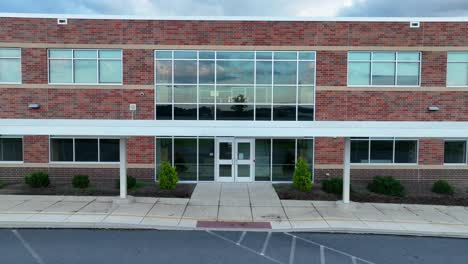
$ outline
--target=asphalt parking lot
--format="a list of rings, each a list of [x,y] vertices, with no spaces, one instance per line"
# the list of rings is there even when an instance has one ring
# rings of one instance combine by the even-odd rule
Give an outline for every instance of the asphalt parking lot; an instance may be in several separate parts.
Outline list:
[[[465,263],[468,258],[468,239],[461,239],[368,235],[301,233],[222,231],[162,231],[140,230],[93,230],[71,229],[1,229],[0,234],[0,249],[1,263],[41,264],[76,263],[223,263],[317,263],[321,264],[352,263]]]

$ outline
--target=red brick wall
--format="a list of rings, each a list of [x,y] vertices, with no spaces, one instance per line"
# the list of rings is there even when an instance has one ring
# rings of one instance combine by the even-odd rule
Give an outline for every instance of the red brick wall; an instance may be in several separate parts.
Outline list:
[[[446,79],[447,57],[447,52],[428,52],[424,51],[426,52],[422,52],[421,69],[422,78],[421,79],[421,86],[425,87],[426,86],[446,87]]]
[[[153,50],[134,50],[124,49],[123,52],[123,70],[124,74],[123,83],[133,85],[154,85],[154,55]]]
[[[130,137],[127,144],[128,148],[127,156],[129,163],[136,163],[153,164],[155,160],[154,154],[155,152],[155,137]]]
[[[424,165],[442,165],[444,162],[444,139],[419,139],[419,164]]]
[[[23,158],[25,163],[49,163],[49,136],[24,136],[23,141],[24,153]]]
[[[47,84],[48,82],[47,54],[47,49],[37,49],[23,48],[21,53],[22,57],[21,64],[22,62],[22,82],[26,84]]]
[[[345,51],[334,52],[328,51],[317,51],[316,72],[316,86],[347,86],[347,52]]]
[[[334,164],[334,165],[343,163],[343,159],[344,139],[342,138],[327,138],[319,137],[314,140],[315,146],[315,164]]]

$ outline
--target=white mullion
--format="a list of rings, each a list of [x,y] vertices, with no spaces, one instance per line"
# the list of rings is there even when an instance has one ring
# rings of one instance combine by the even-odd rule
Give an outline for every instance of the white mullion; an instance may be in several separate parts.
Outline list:
[[[393,164],[397,163],[395,161],[396,144],[396,140],[397,139],[393,138],[393,151],[392,164]]]
[[[200,84],[199,79],[199,67],[200,61],[199,56],[199,52],[197,49],[196,54],[197,52],[197,58],[196,62],[197,68],[197,78],[196,95],[196,111],[197,115],[196,120],[199,120],[199,88]],[[197,168],[197,182],[198,180],[198,166]],[[197,147],[198,145],[198,138],[197,140]]]
[[[398,58],[399,52],[395,52],[395,70],[394,85],[397,86],[398,86]]]
[[[175,65],[174,60],[175,60],[174,55],[174,50],[171,51],[172,55],[171,64],[172,64],[171,69],[172,73],[171,77],[172,81],[171,85],[172,89],[171,94],[172,92],[171,101],[172,102],[171,107],[172,111],[171,109],[172,120],[174,120],[174,63]]]
[[[298,121],[298,113],[299,97],[298,99],[299,93],[298,94],[299,86],[299,52],[296,51],[296,112],[296,116],[295,120]]]
[[[217,120],[217,98],[218,100],[217,91],[217,56],[217,51],[213,51],[214,53],[214,73],[215,77],[214,82],[214,120]]]
[[[174,163],[175,165],[174,158],[174,150],[175,140],[173,136],[171,138],[171,163],[173,167],[175,166]]]
[[[71,57],[72,63],[72,70],[71,68],[72,76],[72,84],[75,84],[75,75],[74,68],[75,64],[74,66],[75,58],[75,52],[74,54],[75,50],[73,48],[72,50],[72,59]]]
[[[272,172],[273,174],[273,138],[270,138],[270,181],[271,183],[273,181],[272,176],[273,178]]]
[[[257,105],[256,98],[256,92],[257,86],[256,81],[257,75],[256,77],[257,61],[257,57],[256,55],[257,51],[254,51],[254,61],[253,59],[254,65],[254,80],[253,99],[253,111],[254,117],[253,115],[253,120],[256,121],[256,103]]]
[[[295,164],[297,164],[298,156],[298,141],[297,143],[298,139],[296,137],[295,142]]]
[[[273,112],[274,106],[274,71],[275,57],[274,59],[275,52],[272,51],[272,56],[271,60],[272,64],[271,79],[271,88],[270,86],[271,92],[271,101],[270,105],[271,107],[270,120],[272,121],[274,120],[273,116],[274,110]]]
[[[370,84],[368,85],[373,86],[373,60],[374,52],[370,52]],[[369,161],[370,163],[370,158]]]
[[[73,148],[73,162],[77,162],[76,161],[75,159],[76,159],[75,155],[76,157],[75,152],[75,138],[72,138]]]
[[[369,137],[368,142],[368,164],[371,164],[371,140]]]
[[[101,61],[99,57],[99,51],[100,50],[96,49],[96,57],[97,67],[96,71],[97,73],[97,81],[96,79],[97,84],[98,84],[102,83],[100,81],[100,65]],[[122,77],[123,79],[123,74]],[[122,67],[123,69],[123,66]]]
[[[197,135],[196,140],[196,146],[197,146],[196,152],[197,158],[196,156],[197,163],[196,168],[197,166],[197,183],[199,180],[199,138]]]

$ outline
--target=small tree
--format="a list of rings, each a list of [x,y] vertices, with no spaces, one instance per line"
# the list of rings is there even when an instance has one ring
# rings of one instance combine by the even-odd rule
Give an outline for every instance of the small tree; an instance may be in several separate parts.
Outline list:
[[[74,188],[78,188],[83,189],[90,187],[89,186],[90,181],[88,176],[86,175],[75,175],[72,180],[72,185]]]
[[[50,182],[48,174],[45,172],[40,171],[38,172],[34,172],[29,175],[25,177],[25,183],[29,185],[30,187],[35,188],[45,187],[49,186]]]
[[[176,170],[169,162],[162,162],[161,166],[159,170],[158,175],[159,187],[162,189],[166,189],[168,190],[175,189],[178,181],[178,178]]]
[[[294,173],[293,178],[293,187],[300,190],[304,192],[308,192],[311,190],[312,186],[311,178],[312,174],[311,173],[309,164],[301,157],[300,157],[297,162]]]

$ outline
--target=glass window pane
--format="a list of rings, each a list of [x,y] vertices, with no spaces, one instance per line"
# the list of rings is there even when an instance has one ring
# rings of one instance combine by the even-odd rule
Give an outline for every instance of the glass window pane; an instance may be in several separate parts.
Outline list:
[[[73,161],[73,139],[69,138],[71,139],[52,139],[50,140],[51,150],[50,149],[51,155],[51,161]]]
[[[370,61],[371,57],[371,53],[369,52],[349,52],[348,55],[348,59],[349,61],[354,60],[363,60]]]
[[[83,58],[88,59],[96,59],[97,57],[97,51],[95,50],[75,50],[74,53],[74,58],[79,58],[79,59]]]
[[[156,102],[159,103],[172,103],[172,86],[168,85],[156,85]]]
[[[175,85],[174,88],[174,102],[177,103],[196,103],[197,101],[197,86],[195,85]]]
[[[398,52],[397,55],[398,60],[401,61],[405,60],[412,61],[419,61],[420,59],[420,53],[418,52]]]
[[[257,51],[256,54],[256,59],[259,60],[271,60],[272,58],[272,52],[264,51]]]
[[[122,83],[122,61],[118,60],[101,60],[99,64],[100,69],[100,74],[99,79],[100,83]]]
[[[315,62],[311,61],[300,61],[299,63],[298,84],[301,85],[308,84],[312,84],[312,86],[315,82]]]
[[[200,85],[199,88],[199,102],[202,103],[214,103],[215,99],[215,95],[214,86],[210,85]]]
[[[371,145],[370,162],[373,163],[392,163],[393,161],[393,140],[373,140],[371,141]]]
[[[174,164],[180,181],[197,181],[197,139],[190,139],[174,138]]]
[[[373,71],[372,76],[373,85],[394,85],[395,83],[395,63],[385,63],[380,62],[376,63],[373,63],[372,67]]]
[[[103,162],[117,162],[120,160],[119,155],[120,157],[119,148],[119,139],[100,139],[100,161]]]
[[[197,59],[197,52],[195,51],[174,51],[174,58],[177,59]]]
[[[156,59],[172,59],[172,51],[156,51],[155,54]]]
[[[444,163],[450,164],[451,163],[462,164],[466,163],[466,141],[447,141],[445,142],[444,155]]]
[[[302,60],[315,60],[315,52],[299,52],[299,59]]]
[[[23,159],[23,151],[22,138],[4,138],[0,139],[2,150],[2,155],[0,160],[3,161],[22,161]]]
[[[215,59],[215,53],[210,51],[200,51],[199,54],[199,59]]]
[[[217,83],[220,84],[254,84],[254,61],[217,61],[216,73]]]
[[[290,104],[288,103],[295,104],[296,102],[296,86],[274,86],[273,97],[273,103],[278,104]]]
[[[226,86],[222,85],[224,86],[216,86],[217,90],[216,92],[218,96],[217,97],[216,102],[219,103],[254,103],[254,86]]]
[[[396,54],[395,52],[374,52],[373,55],[373,60],[378,60],[393,61],[395,60]]]
[[[0,48],[0,58],[20,58],[21,56],[21,49],[13,48]]]
[[[419,63],[398,63],[397,66],[398,68],[397,73],[398,71],[397,80],[397,85],[419,85]]]
[[[314,104],[314,87],[312,86],[301,86],[297,89],[299,89],[298,94],[299,92],[298,99],[300,104]]]
[[[161,165],[162,162],[166,161],[170,163],[172,166],[172,139],[168,138],[156,138],[156,163],[157,175],[159,175],[159,169]]]
[[[97,83],[97,61],[95,60],[75,60],[74,63],[74,69],[75,83]]]
[[[98,139],[75,139],[75,161],[80,162],[98,162]]]
[[[448,63],[447,72],[447,86],[468,86],[468,63]]]
[[[273,139],[273,158],[272,171],[273,169],[272,178],[273,181],[291,181],[294,170],[295,164],[295,139]]]
[[[219,159],[222,160],[231,160],[232,158],[232,143],[230,142],[220,142],[219,145]]]
[[[370,85],[370,70],[371,66],[370,62],[352,62],[348,63],[348,81],[349,85]]]
[[[447,57],[448,55],[448,62],[468,62],[468,52],[448,52]]]
[[[163,83],[167,84],[167,83],[171,84],[172,82],[172,61],[156,61],[156,66],[155,64],[156,70],[156,83]]]
[[[272,62],[270,61],[259,61],[257,62],[256,63],[256,84],[271,84],[272,82]]]
[[[237,167],[237,177],[245,177],[249,178],[251,173],[251,165],[246,165],[238,164]]]
[[[216,116],[217,114],[217,120],[253,120],[254,115],[253,110],[253,105],[243,105],[239,104],[235,105],[231,105],[227,104],[229,105],[217,105]]]
[[[351,143],[351,163],[369,163],[369,141],[367,140],[352,140]]]
[[[314,119],[314,106],[310,105],[299,105],[298,108],[298,121],[313,121]]]
[[[73,50],[69,49],[71,50],[50,49],[52,50],[49,50],[49,58],[70,58],[70,60],[73,56]]]
[[[274,55],[274,59],[277,60],[296,60],[297,58],[297,52],[275,52]]]
[[[199,141],[199,180],[202,181],[214,181],[214,139],[208,139],[200,138]]]
[[[271,103],[272,89],[272,87],[270,86],[256,86],[256,103]]]
[[[167,105],[157,104],[156,107],[156,120],[172,120],[172,105]]]
[[[215,110],[214,105],[199,105],[199,120],[214,120],[215,118]]]
[[[313,139],[297,139],[297,158],[301,157],[307,161],[310,167],[312,173],[313,171],[313,165],[314,143]]]
[[[50,70],[49,73],[50,83],[71,83],[73,82],[72,73],[72,60],[50,60],[49,63]]]
[[[174,120],[196,120],[197,118],[197,105],[195,104],[175,104],[174,107]]]
[[[255,142],[255,181],[271,181],[271,171],[270,167],[271,161],[271,139],[256,139]]]
[[[102,59],[122,59],[122,51],[120,50],[99,50],[99,58]]]
[[[174,83],[178,84],[181,83],[192,84],[196,84],[197,82],[197,61],[193,61],[189,60],[185,61],[174,61]]]
[[[230,177],[228,178],[232,177],[232,165],[219,165],[219,177]]]
[[[294,105],[274,105],[273,108],[273,120],[276,121],[295,121],[296,119],[296,106]]]
[[[232,52],[218,51],[217,54],[217,58],[218,60],[223,59],[254,59],[254,53],[252,52]]]
[[[20,83],[21,81],[22,74],[21,73],[21,59],[0,59],[0,82],[9,83]]]
[[[250,158],[251,153],[250,152],[250,143],[246,142],[238,142],[237,145],[237,159],[240,160],[249,160]]]
[[[258,105],[257,103],[256,108],[256,118],[254,118],[258,121],[271,121],[272,119],[271,105]]]
[[[215,78],[215,65],[214,61],[199,61],[199,83],[202,84],[214,84]]]
[[[275,61],[274,66],[274,83],[277,84],[296,84],[297,82],[297,62],[295,61]]]
[[[395,143],[395,163],[417,163],[417,141],[415,140],[403,140],[405,141],[400,140],[396,140]]]

